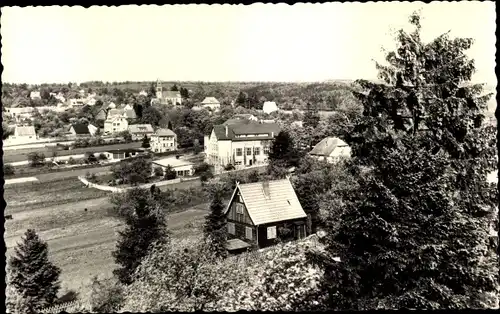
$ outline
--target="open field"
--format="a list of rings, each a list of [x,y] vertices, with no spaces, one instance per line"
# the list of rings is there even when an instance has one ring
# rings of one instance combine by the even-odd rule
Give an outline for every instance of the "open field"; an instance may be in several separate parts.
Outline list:
[[[77,148],[70,150],[60,150],[55,147],[33,148],[18,150],[10,150],[4,151],[4,163],[10,163],[15,162],[24,161],[28,159],[28,154],[34,152],[38,152],[42,153],[47,157],[52,157],[52,152],[57,151],[57,156],[64,156],[84,154],[87,152],[103,152],[107,150],[111,150],[133,148],[140,148],[142,144],[141,142],[133,142],[129,143],[119,144],[96,146],[83,148]]]
[[[62,294],[69,289],[79,290],[80,286],[87,284],[93,275],[110,276],[115,265],[111,253],[114,249],[117,237],[117,232],[124,224],[119,220],[108,216],[107,210],[111,205],[106,192],[84,188],[77,178],[70,178],[41,184],[34,184],[30,183],[6,187],[4,196],[7,203],[5,214],[12,214],[14,219],[6,221],[5,226],[6,231],[4,238],[7,249],[7,257],[13,253],[12,249],[21,238],[27,228],[33,228],[48,242],[51,258],[62,270]],[[168,225],[173,237],[180,238],[195,237],[199,235],[209,204],[200,204],[179,212],[173,213],[168,216]],[[183,182],[169,188],[186,188],[201,183]]]
[[[96,164],[92,165],[87,165],[71,168],[56,168],[40,167],[34,168],[30,166],[21,166],[15,168],[15,175],[5,177],[9,179],[14,178],[20,178],[24,177],[35,176],[38,178],[42,177],[57,179],[67,178],[68,177],[82,175],[78,173],[82,173],[85,174],[87,170],[92,173],[99,169],[102,169],[99,171],[108,171],[112,166],[108,164],[103,165]]]

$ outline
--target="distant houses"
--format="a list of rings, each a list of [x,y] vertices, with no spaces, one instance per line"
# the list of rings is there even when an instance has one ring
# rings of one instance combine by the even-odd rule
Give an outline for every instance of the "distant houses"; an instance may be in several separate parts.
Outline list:
[[[258,118],[251,114],[236,114],[232,117],[235,119],[242,119],[252,121],[258,121]]]
[[[334,137],[328,137],[317,143],[309,154],[310,156],[318,159],[319,160],[325,160],[330,163],[338,162],[342,158],[349,158],[351,153],[351,149],[345,142],[338,138]]]
[[[204,139],[204,149],[207,163],[211,165],[224,167],[230,164],[237,168],[241,168],[254,165],[266,165],[268,161],[268,156],[272,140],[277,136],[281,129],[278,124],[274,123],[262,124],[254,122],[235,119],[231,119],[231,123],[226,122],[222,125],[215,125],[210,135],[206,135]]]
[[[187,160],[182,159],[178,159],[174,157],[169,157],[171,158],[166,158],[152,161],[152,173],[154,174],[156,168],[161,168],[165,173],[167,167],[171,167],[173,171],[175,171],[178,177],[183,177],[190,176],[194,175],[194,163]]]
[[[152,152],[158,153],[162,153],[170,151],[175,151],[178,147],[177,136],[172,130],[164,128],[159,128],[155,133],[151,135],[150,142],[150,148]]]
[[[282,240],[292,240],[306,237],[307,215],[301,205],[288,177],[287,179],[244,184],[237,183],[229,203],[225,210],[228,239],[227,248],[230,253],[238,253],[254,247],[259,249],[273,245]]]
[[[269,114],[275,111],[278,111],[278,108],[275,102],[269,101],[265,101],[263,105],[263,112]]]
[[[87,104],[85,103],[84,99],[70,98],[72,99],[68,99],[67,103],[68,107],[73,108],[80,108]]]
[[[154,134],[154,130],[151,124],[134,124],[128,126],[128,130],[132,137],[132,140],[139,140],[143,138],[144,138],[144,136],[150,137]]]
[[[35,111],[35,107],[8,107],[10,108],[5,108],[5,113],[11,117],[17,122],[21,121],[24,119],[31,119]]]
[[[154,101],[158,102],[161,104],[169,104],[173,105],[182,104],[182,97],[179,91],[175,91],[163,90],[162,84],[158,79],[157,83],[156,92],[156,100],[151,100]]]
[[[141,96],[147,97],[146,96],[148,95],[146,91],[145,90],[141,90],[138,95]]]
[[[205,108],[208,108],[214,111],[220,109],[220,102],[214,97],[207,97],[201,102],[201,106]]]
[[[107,160],[112,161],[117,161],[129,158],[141,156],[144,152],[145,151],[138,149],[120,149],[116,150],[110,150],[102,153],[107,157]]]

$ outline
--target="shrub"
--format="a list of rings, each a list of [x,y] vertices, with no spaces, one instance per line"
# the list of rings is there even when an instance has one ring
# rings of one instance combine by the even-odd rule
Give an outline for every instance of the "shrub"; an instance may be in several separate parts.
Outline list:
[[[34,167],[43,166],[45,162],[45,155],[42,153],[37,152],[33,152],[28,154],[28,160],[31,167]]]
[[[107,160],[107,158],[105,154],[104,153],[100,153],[98,159],[101,160]]]
[[[5,177],[6,176],[14,175],[15,174],[15,170],[13,166],[9,164],[4,164],[3,169]]]
[[[162,168],[160,167],[155,167],[154,170],[154,175],[157,177],[162,177],[164,176],[164,172]]]

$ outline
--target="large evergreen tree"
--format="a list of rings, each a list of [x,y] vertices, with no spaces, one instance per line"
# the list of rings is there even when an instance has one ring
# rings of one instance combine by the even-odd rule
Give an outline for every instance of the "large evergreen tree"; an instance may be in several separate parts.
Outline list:
[[[313,128],[313,129],[317,127],[320,120],[319,112],[317,106],[309,103],[307,103],[306,109],[304,115],[303,122],[303,126],[307,128]]]
[[[464,53],[472,44],[472,39],[450,39],[447,33],[426,44],[420,40],[420,21],[418,13],[409,18],[416,31],[409,33],[400,30],[397,37],[398,50],[387,55],[388,66],[376,64],[384,84],[359,82],[366,92],[355,94],[364,104],[364,115],[346,141],[351,145],[359,189],[343,200],[341,222],[334,228],[337,217],[328,217],[330,228],[325,240],[327,254],[315,259],[325,268],[325,286],[329,292],[331,307],[343,309],[408,308],[428,309],[486,307],[486,292],[495,292],[498,282],[498,258],[488,246],[488,233],[497,196],[497,188],[486,182],[486,177],[495,167],[495,139],[493,130],[481,125],[488,95],[483,97],[481,85],[469,84],[475,65]],[[340,257],[340,264],[333,260],[334,256]]]
[[[9,261],[10,270],[11,274],[9,283],[16,289],[23,299],[31,301],[28,303],[32,310],[38,311],[44,307],[52,305],[56,299],[60,286],[59,279],[60,269],[49,261],[48,254],[48,247],[47,243],[40,239],[34,230],[28,228],[22,240],[15,249],[15,254]]]
[[[120,206],[130,207],[129,210],[121,210],[128,213],[124,216],[126,223],[126,229],[120,232],[116,250],[113,253],[116,263],[120,268],[114,270],[114,273],[122,284],[130,284],[133,280],[133,274],[143,257],[147,255],[151,244],[155,242],[163,242],[168,240],[168,235],[165,217],[164,213],[160,205],[155,200],[151,194],[144,190],[138,189],[134,189],[126,193],[131,197],[124,197],[123,200],[131,204],[117,204]]]
[[[287,131],[281,131],[275,138],[270,148],[269,157],[269,163],[270,169],[279,168],[285,168],[294,167],[298,166],[300,159],[300,155],[296,147],[295,143],[293,139]]]
[[[222,198],[222,191],[216,189],[212,194],[212,199],[210,209],[210,214],[206,216],[206,218],[203,230],[205,239],[208,243],[209,247],[214,254],[218,257],[225,257],[227,254],[226,245],[227,235],[226,222],[226,218],[224,214],[224,206]]]

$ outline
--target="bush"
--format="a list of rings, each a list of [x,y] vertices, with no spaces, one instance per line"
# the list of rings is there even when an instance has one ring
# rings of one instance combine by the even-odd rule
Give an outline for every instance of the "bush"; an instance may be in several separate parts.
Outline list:
[[[42,166],[45,164],[45,155],[42,153],[37,152],[33,152],[28,154],[28,160],[31,167],[35,167]]]
[[[107,160],[107,158],[105,154],[104,153],[100,153],[98,159],[101,160]]]
[[[157,177],[162,177],[164,176],[164,172],[162,168],[161,167],[157,167],[155,168],[154,169],[154,175]]]
[[[172,180],[177,178],[177,173],[170,165],[168,166],[167,166],[164,174],[164,178],[167,180]]]
[[[15,174],[15,170],[13,166],[9,164],[4,164],[3,169],[5,177],[6,176],[14,175]]]

